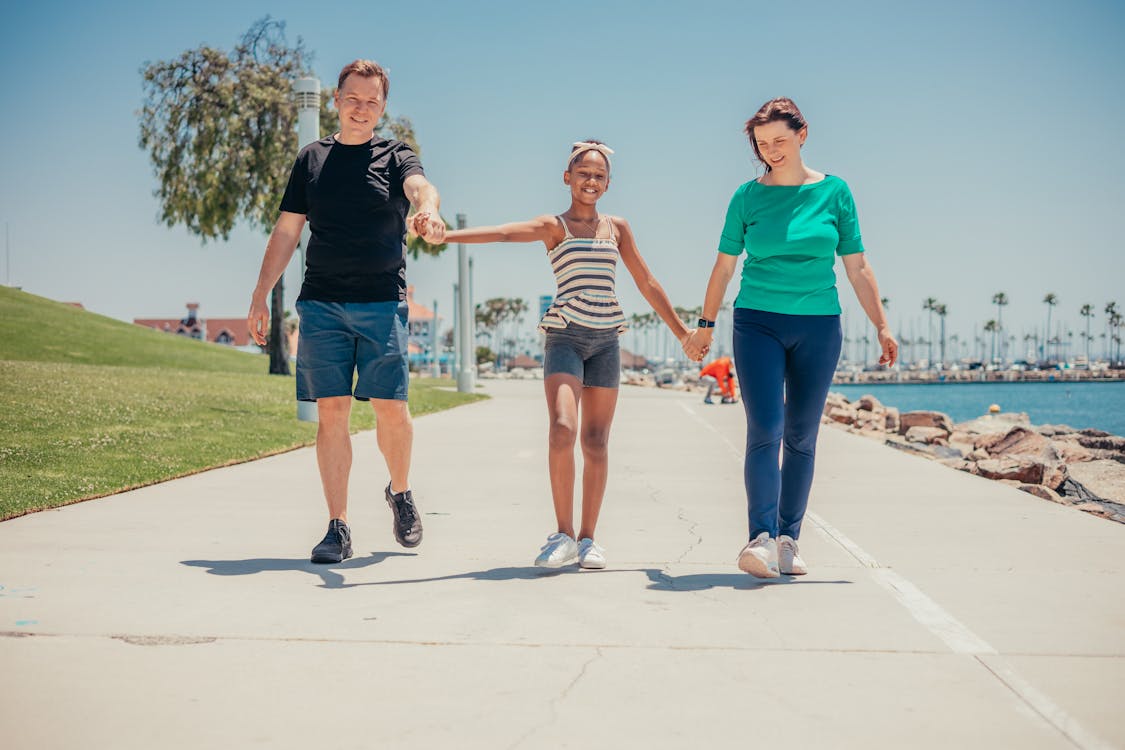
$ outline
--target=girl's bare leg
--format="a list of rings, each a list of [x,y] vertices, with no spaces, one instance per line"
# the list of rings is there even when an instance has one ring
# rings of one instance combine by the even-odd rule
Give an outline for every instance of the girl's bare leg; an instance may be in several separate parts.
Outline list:
[[[578,429],[579,404],[583,397],[583,388],[579,379],[569,374],[552,374],[545,379],[545,389],[550,420],[549,433],[549,472],[552,495],[558,526],[558,531],[574,538],[573,507],[574,502],[575,462],[574,450]]]
[[[582,513],[582,522],[577,539],[588,538],[593,539],[604,496],[608,474],[608,439],[618,397],[618,388],[588,387],[582,389],[581,402],[581,443],[584,460]]]

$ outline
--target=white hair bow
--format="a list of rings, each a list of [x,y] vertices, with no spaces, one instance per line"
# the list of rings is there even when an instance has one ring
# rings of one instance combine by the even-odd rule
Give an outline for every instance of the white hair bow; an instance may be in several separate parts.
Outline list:
[[[569,158],[568,165],[568,169],[581,154],[588,151],[596,151],[602,154],[606,161],[607,167],[611,166],[609,156],[615,152],[604,144],[588,142],[575,142],[573,145],[573,150]]]

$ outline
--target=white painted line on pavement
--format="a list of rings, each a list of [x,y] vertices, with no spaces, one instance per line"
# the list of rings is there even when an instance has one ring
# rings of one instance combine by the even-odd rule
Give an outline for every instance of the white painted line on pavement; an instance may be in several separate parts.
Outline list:
[[[944,641],[954,653],[971,654],[997,654],[993,647],[974,633],[904,577],[889,568],[884,567],[855,543],[814,513],[805,513],[826,537],[836,542],[868,569],[873,579],[892,594],[905,607],[912,617]]]
[[[1086,729],[1063,709],[1025,680],[1001,659],[996,650],[908,580],[893,570],[880,565],[876,559],[822,518],[811,512],[805,512],[821,534],[844,549],[866,569],[874,581],[890,592],[912,617],[944,642],[954,653],[970,655],[1034,711],[1081,750],[1109,750],[1112,746]],[[726,443],[741,465],[745,455],[726,436],[681,401],[682,408]]]
[[[1049,698],[1025,680],[998,656],[977,655],[976,660],[980,663],[1075,745],[1083,750],[1114,750],[1114,746],[1086,729]]]

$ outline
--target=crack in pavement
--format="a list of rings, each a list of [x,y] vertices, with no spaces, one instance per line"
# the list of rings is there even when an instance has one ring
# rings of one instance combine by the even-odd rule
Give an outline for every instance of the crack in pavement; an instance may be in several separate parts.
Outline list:
[[[591,664],[603,656],[601,647],[596,647],[595,652],[582,666],[578,673],[570,683],[554,698],[550,701],[551,717],[541,725],[533,727],[520,737],[511,745],[509,750],[514,750],[539,731],[552,725],[557,721],[559,704],[568,697],[573,688],[582,680]]]
[[[634,471],[628,472],[634,474],[644,487],[650,499],[657,504],[675,509],[678,521],[688,525],[686,532],[693,540],[689,542],[687,547],[675,560],[664,562],[657,572],[658,578],[676,591],[698,594],[709,600],[716,601],[719,600],[698,590],[681,588],[670,572],[670,566],[681,563],[703,540],[702,536],[698,535],[696,531],[701,522],[686,516],[684,506],[677,506],[662,499],[664,491],[650,482],[645,474]]]

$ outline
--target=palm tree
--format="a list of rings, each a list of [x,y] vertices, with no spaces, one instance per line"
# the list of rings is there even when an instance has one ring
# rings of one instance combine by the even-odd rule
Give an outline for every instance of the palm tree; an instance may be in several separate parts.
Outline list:
[[[1043,301],[1047,306],[1047,316],[1046,335],[1044,339],[1045,357],[1049,364],[1051,360],[1049,347],[1051,340],[1051,336],[1050,325],[1052,308],[1056,305],[1058,301],[1057,296],[1053,293],[1049,293],[1044,297]]]
[[[957,358],[958,346],[960,341],[960,337],[956,332],[950,336],[950,341],[952,344],[954,357]]]
[[[1110,322],[1113,315],[1114,315],[1118,312],[1116,302],[1110,301],[1105,305],[1104,312],[1106,316],[1106,332],[1103,338],[1107,339],[1107,346],[1109,346],[1109,340],[1112,335]],[[1111,358],[1111,353],[1107,348],[1106,355],[1107,360]]]
[[[638,336],[643,323],[643,315],[634,312],[630,317],[629,323],[632,331],[633,349],[634,356],[639,355],[639,345]]]
[[[1086,320],[1086,329],[1084,337],[1086,344],[1086,351],[1087,367],[1089,367],[1090,359],[1090,342],[1091,338],[1090,331],[1090,321],[1094,314],[1094,305],[1087,303],[1080,308],[1080,313]]]
[[[998,310],[997,327],[998,331],[1003,331],[1002,316],[1002,307],[1009,305],[1007,294],[1001,291],[993,295],[992,299],[992,303],[996,305]],[[1003,341],[1003,337],[1001,337],[1001,349],[1000,356],[1001,360],[1005,360]]]
[[[932,368],[933,360],[932,343],[933,337],[932,314],[938,304],[938,300],[933,297],[929,297],[924,300],[923,309],[929,313],[928,318],[929,347],[928,352],[928,366]]]
[[[943,302],[934,306],[934,311],[939,316],[940,326],[940,347],[941,369],[945,369],[945,320],[947,313],[947,307]]]
[[[1125,319],[1120,313],[1115,311],[1111,317],[1111,330],[1115,332],[1110,343],[1116,344],[1116,355],[1113,359],[1114,366],[1121,361],[1121,348],[1122,338],[1119,331]]]
[[[992,333],[992,341],[990,362],[996,362],[996,334],[999,329],[999,326],[996,320],[990,319],[984,325],[983,330],[986,332]]]

